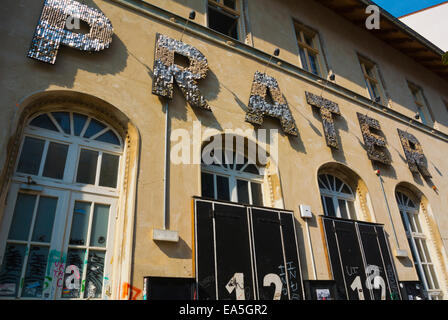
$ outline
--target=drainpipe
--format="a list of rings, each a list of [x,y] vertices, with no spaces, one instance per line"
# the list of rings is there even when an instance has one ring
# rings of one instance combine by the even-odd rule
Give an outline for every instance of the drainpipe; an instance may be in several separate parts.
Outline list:
[[[164,215],[163,218],[163,229],[153,229],[153,241],[175,242],[179,242],[179,236],[177,231],[173,231],[169,230],[169,183],[168,179],[169,175],[169,150],[170,146],[169,123],[169,103],[167,99],[165,102],[165,139],[164,162],[164,174],[163,185],[164,189],[163,206]]]
[[[391,213],[384,187],[383,182],[383,180],[380,174],[380,170],[376,170],[375,172],[379,179],[382,190],[386,205],[390,221],[393,231],[396,244],[395,256],[398,258],[404,258],[408,256],[407,251],[402,249],[400,249],[400,247],[397,235],[394,224],[393,222]]]

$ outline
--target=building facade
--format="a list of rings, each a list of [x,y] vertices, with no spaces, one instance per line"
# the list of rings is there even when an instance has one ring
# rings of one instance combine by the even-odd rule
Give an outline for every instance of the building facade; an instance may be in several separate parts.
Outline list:
[[[442,51],[383,11],[365,11],[372,3],[366,0],[323,1],[213,0],[159,1],[127,0],[6,0],[0,13],[3,45],[0,62],[2,108],[0,122],[0,298],[5,299],[146,299],[184,297],[204,299],[448,299],[448,198],[448,162],[448,67],[441,63]],[[379,28],[368,28],[367,19],[378,19]]]

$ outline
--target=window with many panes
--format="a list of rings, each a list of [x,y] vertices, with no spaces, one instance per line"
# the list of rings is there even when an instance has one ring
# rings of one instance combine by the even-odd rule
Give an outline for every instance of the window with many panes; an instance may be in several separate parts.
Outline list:
[[[239,4],[239,0],[208,0],[208,27],[216,31],[238,40],[240,38],[239,31],[239,23],[240,15]]]
[[[322,58],[322,52],[319,41],[319,37],[317,33],[309,28],[300,24],[296,22],[295,25],[295,29],[299,52],[299,55],[301,64],[301,68],[314,74],[319,76],[324,77],[326,72],[324,66]]]
[[[201,184],[202,192],[201,196],[217,200],[223,200],[260,206],[264,206],[263,197],[263,176],[262,169],[253,163],[250,163],[245,157],[241,157],[242,161],[237,160],[237,153],[233,152],[230,157],[226,156],[224,161],[216,161],[209,165],[202,163]]]
[[[120,165],[123,149],[121,139],[110,126],[94,118],[80,113],[63,111],[41,113],[32,119],[25,128],[20,150],[8,195],[7,204],[0,231],[0,255],[3,259],[0,270],[0,297],[37,298],[53,299],[64,298],[102,298],[105,293],[104,279],[107,279],[111,271],[107,261],[111,259],[113,239],[113,224],[116,213],[116,204],[119,193],[120,177]]]
[[[420,280],[424,287],[427,295],[429,299],[440,299],[442,294],[435,270],[427,244],[427,238],[423,231],[420,219],[419,208],[413,200],[405,194],[401,192],[396,192],[396,198],[403,224],[404,224],[408,240],[417,272]]]
[[[431,117],[429,109],[426,103],[425,96],[424,98],[423,90],[419,87],[409,82],[408,81],[408,85],[413,97],[415,105],[416,105],[417,109],[417,113],[419,114],[420,120],[423,124],[430,125],[431,125],[433,121]]]
[[[324,214],[327,216],[348,219],[356,220],[355,201],[355,197],[351,189],[347,184],[337,177],[329,174],[320,174],[318,177],[318,183],[320,191],[321,199],[324,210]]]
[[[378,68],[376,64],[363,57],[359,56],[359,60],[360,64],[363,74],[367,90],[371,99],[374,101],[379,100],[377,103],[386,104],[386,100],[380,79]]]

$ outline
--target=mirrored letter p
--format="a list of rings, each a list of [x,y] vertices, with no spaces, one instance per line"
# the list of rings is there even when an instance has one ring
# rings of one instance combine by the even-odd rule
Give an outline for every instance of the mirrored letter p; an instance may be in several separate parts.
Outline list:
[[[52,64],[55,64],[58,49],[61,44],[84,51],[100,51],[108,47],[112,41],[113,30],[112,25],[107,17],[101,12],[78,2],[73,0],[45,0],[43,9],[28,53],[28,57]],[[83,34],[70,31],[65,28],[67,22],[69,18],[82,20],[89,24],[90,30],[89,34]]]

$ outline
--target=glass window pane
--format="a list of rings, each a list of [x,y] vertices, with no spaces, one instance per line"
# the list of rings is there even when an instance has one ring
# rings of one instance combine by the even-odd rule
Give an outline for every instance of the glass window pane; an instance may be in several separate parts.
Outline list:
[[[377,97],[379,97],[379,93],[377,87],[377,85],[373,82],[369,80],[370,85],[371,89],[371,98],[374,99]]]
[[[6,247],[0,273],[0,296],[17,296],[21,275],[23,263],[24,258],[26,250],[26,246],[24,245],[8,244]]]
[[[110,130],[97,137],[95,140],[113,144],[118,145],[120,145],[120,141],[116,135],[113,131]]]
[[[43,289],[44,279],[46,271],[49,248],[41,246],[31,246],[30,252],[27,264],[27,268],[23,287],[22,296],[25,297],[41,297]]]
[[[327,189],[327,188],[323,182],[322,183],[321,179],[318,179],[318,182],[319,188],[323,189]]]
[[[85,139],[86,138],[89,138],[96,134],[102,130],[106,128],[106,126],[100,122],[92,118],[84,134]]]
[[[72,222],[69,244],[74,245],[87,245],[87,234],[91,204],[92,203],[76,201],[75,203]]]
[[[424,264],[422,266],[424,271],[425,277],[426,280],[428,285],[429,289],[435,289],[434,285],[431,280],[430,273],[428,267],[428,265]]]
[[[234,0],[224,0],[223,3],[226,6],[230,8],[235,10],[237,8],[235,7],[236,1]]]
[[[415,224],[416,232],[421,233],[423,233],[422,230],[420,223],[418,214],[413,214],[413,219]]]
[[[36,218],[33,232],[32,241],[43,242],[50,242],[52,233],[53,226],[56,210],[57,202],[57,198],[44,197],[42,195],[39,200],[39,203],[36,215]]]
[[[208,173],[202,172],[201,175],[201,189],[202,189],[201,193],[203,197],[211,198],[214,199],[214,186],[213,175]]]
[[[425,255],[426,257],[426,261],[430,263],[432,262],[429,253],[426,242],[427,241],[422,239],[421,242],[422,247]]]
[[[356,214],[355,206],[353,201],[347,201],[348,206],[349,210],[349,215],[350,219],[356,220],[357,215]]]
[[[338,192],[340,191],[343,184],[343,183],[340,179],[336,178],[335,179],[336,184],[335,191],[339,191]]]
[[[417,230],[415,224],[415,220],[414,215],[415,214],[412,213],[408,214],[409,221],[410,223],[411,231],[413,232],[417,232]]]
[[[60,297],[67,298],[79,298],[82,286],[81,282],[83,270],[85,254],[85,249],[69,249],[67,255],[67,268],[70,267],[73,271],[70,273],[65,273],[63,283],[63,289]],[[67,281],[70,276],[71,281]],[[69,282],[69,286],[67,286],[67,282]]]
[[[68,145],[51,142],[49,145],[44,167],[43,176],[58,179],[63,179],[64,172],[65,166],[68,150]]]
[[[36,196],[32,195],[19,193],[17,198],[13,215],[13,220],[9,232],[8,239],[15,240],[22,240],[26,241],[28,240],[31,223],[36,200]]]
[[[51,114],[65,133],[70,134],[71,134],[70,125],[70,114],[67,112],[52,112]]]
[[[105,256],[105,252],[101,251],[96,251],[90,250],[89,253],[87,269],[84,298],[101,298],[102,294],[103,280],[104,266]]]
[[[319,75],[319,72],[317,58],[315,55],[311,54],[308,55],[309,58],[311,70],[311,72],[315,74],[315,75]]]
[[[406,214],[406,213],[400,210],[400,215],[402,220],[403,226],[404,224],[405,230],[408,234],[409,232],[406,222],[405,217],[404,215]]]
[[[251,182],[252,203],[253,205],[262,206],[263,206],[263,200],[262,189],[262,185],[259,183],[257,183]]]
[[[109,187],[115,188],[117,184],[118,171],[119,161],[119,156],[114,155],[103,152],[100,172],[100,176],[99,185]]]
[[[301,59],[302,68],[308,71],[309,70],[307,62],[305,50],[301,47],[299,47],[300,61]]]
[[[411,238],[408,238],[408,242],[411,249],[411,252],[414,263],[417,264],[419,262],[416,255],[416,250],[415,246],[412,241]],[[418,268],[417,269],[418,271]]]
[[[75,113],[73,114],[74,130],[74,134],[77,136],[79,136],[83,129],[87,119],[87,116]]]
[[[433,280],[434,286],[435,289],[439,289],[440,288],[437,277],[435,271],[434,267],[431,263],[431,265],[428,265],[429,270]]]
[[[254,164],[248,164],[244,170],[244,172],[246,172],[256,174],[258,175],[259,173],[259,171],[256,165]]]
[[[418,112],[422,123],[425,124],[427,124],[427,122],[425,114],[423,111],[424,110],[420,107],[417,107]]]
[[[326,210],[325,214],[328,216],[332,217],[336,217],[336,214],[333,202],[333,199],[330,197],[328,197],[324,196],[325,206],[326,204]]]
[[[18,172],[36,175],[38,174],[45,142],[44,140],[34,138],[30,137],[25,137],[23,146],[17,169],[17,173]]]
[[[59,131],[51,120],[46,113],[41,115],[33,119],[29,124],[37,127],[46,129],[59,132]]]
[[[249,193],[248,186],[248,182],[243,180],[237,180],[237,190],[238,202],[241,203],[246,204],[250,204],[249,199]]]
[[[349,188],[345,183],[341,191],[342,193],[351,194],[352,194],[352,193]]]
[[[81,149],[78,167],[77,177],[76,181],[80,183],[91,184],[95,184],[95,181],[99,152],[85,149]]]
[[[229,185],[229,179],[226,177],[216,175],[217,181],[217,199],[222,200],[230,200]]]
[[[313,48],[314,48],[313,41],[313,37],[309,35],[304,33],[304,39],[306,44]]]
[[[350,218],[349,214],[347,210],[346,201],[341,199],[338,199],[338,203],[339,209],[341,216],[341,218],[347,219],[351,219]]]
[[[90,239],[90,246],[101,247],[105,247],[107,240],[108,225],[109,217],[109,205],[95,204],[94,208],[91,234]]]
[[[420,261],[424,263],[427,262],[426,257],[424,254],[422,246],[421,239],[419,239],[415,238],[414,240],[416,244],[418,254],[420,258]]]

